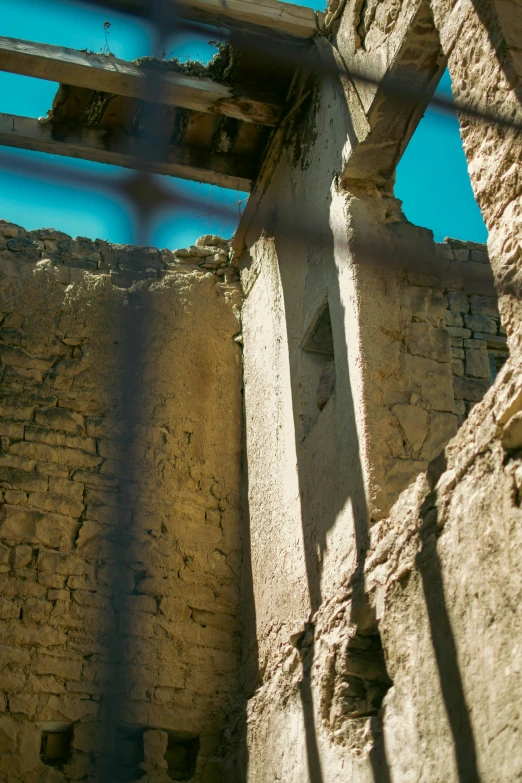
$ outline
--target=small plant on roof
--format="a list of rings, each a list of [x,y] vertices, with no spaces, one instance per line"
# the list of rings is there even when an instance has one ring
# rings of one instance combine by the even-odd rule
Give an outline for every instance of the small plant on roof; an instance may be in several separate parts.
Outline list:
[[[107,56],[112,55],[111,51],[108,37],[110,33],[111,24],[108,20],[103,23],[103,27],[105,39],[105,43],[101,50],[101,53]]]

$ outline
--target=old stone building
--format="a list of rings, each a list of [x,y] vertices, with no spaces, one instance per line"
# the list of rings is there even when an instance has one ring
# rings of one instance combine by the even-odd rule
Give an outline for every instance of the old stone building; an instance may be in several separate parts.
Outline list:
[[[0,493],[0,780],[10,783],[50,783],[187,780],[196,783],[476,783],[522,781],[520,737],[522,634],[522,463],[521,150],[522,7],[519,0],[350,0],[331,4],[325,16],[280,3],[239,1],[218,14],[306,56],[285,63],[274,95],[247,100],[260,55],[248,53],[242,87],[195,85],[220,104],[193,107],[180,80],[176,99],[187,116],[176,124],[176,149],[140,168],[251,188],[249,201],[233,240],[207,235],[181,251],[123,246],[0,222]],[[395,168],[446,66],[450,70],[473,191],[489,230],[488,247],[451,239],[436,244],[429,230],[408,223],[393,190]],[[0,142],[129,165],[138,140],[124,142],[115,112],[127,100],[144,123],[147,112],[130,68],[124,93],[112,80],[103,98],[71,67],[48,120],[38,129],[23,117],[0,123]],[[211,13],[200,0],[186,0],[181,14]],[[44,56],[25,47],[25,73]],[[0,65],[12,71],[24,47],[19,46]],[[278,71],[263,43],[264,74]]]

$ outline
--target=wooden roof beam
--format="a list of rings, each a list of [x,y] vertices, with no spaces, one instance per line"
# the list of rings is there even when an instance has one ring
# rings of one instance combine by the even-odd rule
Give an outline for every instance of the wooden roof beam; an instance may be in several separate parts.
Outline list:
[[[314,11],[310,8],[272,0],[164,0],[161,11],[168,23],[174,23],[176,18],[189,20],[222,27],[231,30],[245,30],[288,36],[298,39],[304,40],[313,38],[324,24],[324,13]],[[151,9],[144,0],[93,0],[97,5],[151,18]]]
[[[180,18],[220,25],[226,28],[232,24],[232,27],[248,25],[254,28],[264,28],[278,34],[289,35],[296,38],[309,39],[315,36],[319,30],[318,19],[321,24],[325,15],[321,13],[316,14],[313,9],[274,0],[221,0],[178,0],[172,2],[173,10]]]
[[[77,158],[160,174],[173,176],[236,190],[249,192],[256,172],[249,158],[231,155],[221,155],[193,147],[169,146],[161,150],[161,154],[141,139],[120,134],[114,140],[107,132],[80,128],[70,131],[61,131],[50,124],[30,118],[7,114],[0,114],[0,145],[20,148]]]
[[[88,89],[176,106],[197,111],[222,114],[239,120],[276,127],[281,117],[282,107],[273,102],[242,94],[227,86],[208,79],[189,76],[162,68],[151,68],[139,67],[134,63],[98,54],[92,54],[62,47],[36,43],[0,36],[0,70]]]

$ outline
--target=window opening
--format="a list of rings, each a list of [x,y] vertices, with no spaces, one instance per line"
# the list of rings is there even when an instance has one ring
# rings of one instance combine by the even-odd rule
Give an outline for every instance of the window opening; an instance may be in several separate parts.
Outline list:
[[[446,236],[483,243],[487,242],[487,230],[472,190],[457,117],[449,115],[429,106],[411,139],[397,167],[395,193],[402,201],[405,214],[411,222],[432,229],[437,242],[442,242]],[[435,94],[445,98],[452,98],[450,74],[445,70]]]

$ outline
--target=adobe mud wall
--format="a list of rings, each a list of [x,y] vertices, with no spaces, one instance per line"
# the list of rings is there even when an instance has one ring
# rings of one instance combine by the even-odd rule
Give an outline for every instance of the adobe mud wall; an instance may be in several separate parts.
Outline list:
[[[48,230],[28,232],[4,222],[0,223],[0,351],[2,386],[0,397],[0,637],[0,780],[10,783],[127,780],[169,780],[222,781],[218,764],[210,760],[218,745],[228,705],[235,695],[239,660],[238,589],[241,424],[241,352],[238,344],[240,295],[236,272],[228,266],[228,247],[211,236],[176,257],[168,251],[95,243]]]

